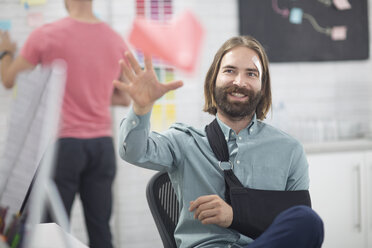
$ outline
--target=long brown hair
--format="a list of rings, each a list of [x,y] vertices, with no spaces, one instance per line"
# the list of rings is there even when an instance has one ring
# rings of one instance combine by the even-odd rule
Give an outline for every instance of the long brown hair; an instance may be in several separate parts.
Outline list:
[[[256,111],[257,119],[263,120],[266,116],[271,107],[272,103],[271,87],[269,70],[268,59],[265,51],[262,45],[254,38],[250,36],[238,36],[231,38],[224,43],[217,52],[211,65],[206,75],[204,86],[205,103],[203,111],[207,112],[213,115],[215,115],[217,112],[216,102],[214,96],[215,84],[218,73],[220,68],[220,64],[223,57],[226,53],[236,47],[241,46],[249,48],[255,51],[258,55],[261,63],[263,67],[262,78],[262,97],[257,106]]]

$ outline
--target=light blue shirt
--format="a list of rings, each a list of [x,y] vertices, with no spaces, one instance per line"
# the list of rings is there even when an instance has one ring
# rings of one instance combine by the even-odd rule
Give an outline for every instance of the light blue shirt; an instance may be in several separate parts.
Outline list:
[[[162,133],[150,132],[150,113],[138,117],[131,109],[127,117],[123,120],[120,128],[119,147],[120,156],[128,162],[144,168],[168,172],[179,201],[180,211],[180,217],[175,232],[175,238],[178,247],[240,247],[245,246],[252,242],[252,239],[241,234],[234,230],[213,225],[203,225],[200,221],[193,218],[193,212],[188,211],[189,203],[199,197],[205,195],[217,194],[224,200],[225,186],[223,172],[219,166],[219,162],[213,153],[207,139],[205,130],[199,130],[185,124],[177,123],[171,126],[169,130]],[[255,115],[251,123],[237,134],[217,118],[228,144],[230,159],[233,164],[233,171],[243,185],[254,189],[275,190],[307,190],[309,186],[308,165],[303,148],[298,141],[285,133],[269,125],[257,120]]]

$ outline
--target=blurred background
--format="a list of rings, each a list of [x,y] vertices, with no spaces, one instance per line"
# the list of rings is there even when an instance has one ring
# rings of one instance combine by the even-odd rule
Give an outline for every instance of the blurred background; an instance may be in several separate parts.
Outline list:
[[[372,18],[368,14],[372,9],[370,0],[329,1],[325,0],[239,0],[94,0],[94,9],[97,16],[111,26],[126,39],[130,31],[134,18],[140,16],[159,21],[168,21],[186,10],[192,11],[205,29],[205,33],[201,53],[194,72],[186,73],[159,61],[154,62],[160,81],[164,82],[182,78],[185,84],[182,88],[163,97],[155,105],[152,118],[152,129],[158,131],[166,130],[172,122],[184,122],[202,129],[213,117],[201,111],[204,103],[203,90],[204,78],[215,53],[225,40],[238,34],[251,34],[263,43],[269,55],[273,98],[272,112],[266,121],[292,135],[303,143],[309,160],[313,208],[320,214],[325,223],[325,247],[372,247],[372,62],[370,58]],[[111,223],[116,247],[144,248],[151,247],[163,247],[146,202],[145,193],[146,184],[154,172],[129,165],[118,157],[118,172],[116,177],[114,211]],[[41,25],[66,16],[63,0],[37,0],[32,5],[22,0],[0,0],[0,29],[8,30],[20,48],[32,30]],[[4,143],[13,91],[0,87],[0,153],[5,149]],[[80,202],[77,197],[72,216],[72,233],[85,244],[87,239]],[[113,129],[117,135],[120,121],[127,115],[128,108],[114,107],[112,111],[114,122]]]

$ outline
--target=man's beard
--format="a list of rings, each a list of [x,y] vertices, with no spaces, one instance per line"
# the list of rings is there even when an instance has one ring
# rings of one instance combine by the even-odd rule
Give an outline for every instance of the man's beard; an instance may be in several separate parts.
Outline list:
[[[241,118],[252,115],[256,110],[256,108],[262,96],[261,90],[256,93],[254,91],[234,85],[222,87],[216,87],[214,92],[215,96],[216,103],[218,107],[224,114],[229,116],[233,118]],[[242,102],[238,102],[236,101],[232,102],[228,100],[228,95],[234,92],[243,94],[248,97],[247,101]]]

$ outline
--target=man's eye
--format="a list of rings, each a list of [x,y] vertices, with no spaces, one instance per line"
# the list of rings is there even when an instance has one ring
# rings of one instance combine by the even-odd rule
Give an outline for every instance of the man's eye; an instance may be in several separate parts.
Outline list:
[[[233,70],[231,69],[227,69],[223,72],[228,73],[233,73]]]
[[[258,77],[257,73],[253,72],[250,72],[249,71],[248,76],[253,77]]]

